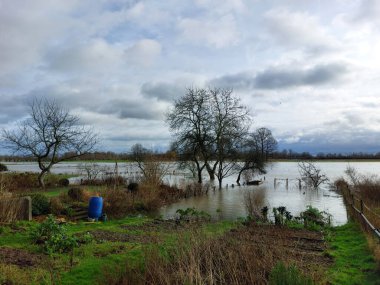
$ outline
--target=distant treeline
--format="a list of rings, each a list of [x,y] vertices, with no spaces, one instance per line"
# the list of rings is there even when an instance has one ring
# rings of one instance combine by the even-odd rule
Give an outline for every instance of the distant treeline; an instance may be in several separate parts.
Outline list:
[[[321,152],[314,155],[308,152],[296,152],[290,149],[288,150],[284,150],[280,152],[278,151],[273,153],[271,158],[274,159],[300,160],[307,159],[329,160],[333,159],[335,160],[343,159],[341,160],[348,159],[380,159],[380,152],[374,153],[357,152],[349,153],[341,154],[343,153],[323,153]]]
[[[85,154],[80,157],[75,158],[70,160],[72,161],[125,161],[132,160],[131,154],[127,153],[103,152],[95,152],[93,153]],[[0,155],[0,161],[15,162],[32,162],[36,159],[32,156]],[[153,153],[157,156],[158,160],[168,161],[169,160],[175,160],[177,155],[171,151],[167,152],[158,153],[160,152]],[[65,153],[62,157],[69,157],[71,153]]]
[[[277,160],[300,160],[311,159],[328,160],[335,159],[333,160],[346,159],[380,159],[380,152],[375,153],[355,152],[347,154],[335,153],[318,153],[314,155],[308,152],[297,152],[290,149],[288,150],[284,149],[284,150],[275,152],[270,155],[270,159]],[[73,160],[74,161],[121,161],[132,161],[133,159],[130,153],[101,152],[100,152],[93,152],[95,153],[86,154],[80,157]],[[32,162],[36,160],[31,156],[0,155],[0,161],[15,162]],[[172,161],[176,159],[176,153],[172,151],[168,151],[166,152],[155,152],[154,154],[157,158],[157,160]],[[62,156],[68,156],[71,154],[67,153]]]

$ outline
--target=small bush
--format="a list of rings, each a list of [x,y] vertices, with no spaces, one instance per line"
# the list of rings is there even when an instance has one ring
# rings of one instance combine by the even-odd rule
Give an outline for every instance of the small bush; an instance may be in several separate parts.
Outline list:
[[[158,186],[154,184],[145,184],[145,183],[140,185],[138,195],[139,202],[140,202],[142,206],[142,210],[151,211],[151,210],[155,210],[162,206],[164,203],[163,199],[161,199],[160,191],[159,186]]]
[[[64,186],[65,187],[69,186],[70,182],[69,183],[69,179],[65,178],[63,178],[59,180],[58,183],[60,186]]]
[[[74,248],[78,246],[77,238],[73,236],[68,235],[66,227],[62,224],[58,224],[55,220],[54,216],[49,215],[47,219],[42,223],[37,226],[37,228],[30,232],[30,236],[33,242],[41,245],[44,252],[48,254],[56,253],[60,253],[72,251]]]
[[[83,201],[84,196],[84,192],[82,188],[70,188],[68,191],[68,196],[74,201]]]
[[[120,189],[114,189],[110,190],[106,190],[103,192],[101,194],[104,200],[103,207],[103,213],[107,213],[107,216],[118,218],[124,217],[133,210],[133,198],[131,194],[124,190]]]
[[[327,225],[330,225],[331,221],[330,222],[331,217],[332,216],[327,213],[319,210],[309,205],[306,210],[300,213],[300,217],[304,220],[304,224],[305,228],[307,228],[311,230],[317,230],[320,228],[318,227],[323,227]]]
[[[61,201],[59,197],[54,197],[50,199],[50,205],[51,213],[55,215],[59,215],[62,214],[65,208],[64,204]]]
[[[300,272],[295,265],[291,265],[287,267],[281,262],[280,262],[273,268],[270,274],[269,279],[269,284],[272,285],[313,285],[314,283],[311,278],[305,276],[301,273]]]
[[[175,212],[178,214],[179,214],[179,220],[188,221],[186,222],[201,221],[210,221],[211,217],[207,212],[203,211],[199,211],[194,208],[188,208],[184,210],[183,209],[179,209]]]
[[[0,172],[7,171],[8,171],[8,169],[6,165],[2,163],[0,163]]]
[[[50,212],[50,205],[48,197],[40,193],[36,193],[38,194],[34,194],[31,196],[32,200],[32,214],[36,216],[41,215],[49,214]]]
[[[251,218],[255,220],[259,220],[263,219],[263,217],[261,213],[261,209],[264,207],[265,199],[265,193],[264,189],[257,189],[259,190],[245,192],[244,197],[244,202],[247,213]]]
[[[121,176],[107,176],[102,179],[102,184],[110,187],[113,186],[117,185],[120,186],[125,184],[126,182],[125,178]]]

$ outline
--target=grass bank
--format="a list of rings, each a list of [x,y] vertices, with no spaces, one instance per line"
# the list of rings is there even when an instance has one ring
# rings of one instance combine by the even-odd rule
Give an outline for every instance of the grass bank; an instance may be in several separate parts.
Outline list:
[[[358,224],[351,222],[342,226],[332,228],[328,235],[329,249],[327,253],[333,257],[334,262],[328,273],[328,279],[331,284],[342,285],[352,285],[356,284],[365,285],[371,285],[380,284],[380,274],[373,256],[368,246],[366,238]]]

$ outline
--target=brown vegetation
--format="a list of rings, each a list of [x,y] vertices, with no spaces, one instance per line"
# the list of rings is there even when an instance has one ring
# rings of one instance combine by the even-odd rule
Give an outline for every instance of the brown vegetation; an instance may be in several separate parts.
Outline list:
[[[145,254],[145,269],[141,270],[129,267],[121,284],[267,284],[271,269],[281,261],[287,264],[295,264],[301,271],[310,276],[316,281],[321,281],[324,269],[331,263],[331,259],[323,254],[325,246],[321,233],[270,226],[251,225],[233,230],[219,238],[208,238],[196,231],[189,237],[184,235],[175,247],[164,254],[160,253],[157,249],[147,248]]]

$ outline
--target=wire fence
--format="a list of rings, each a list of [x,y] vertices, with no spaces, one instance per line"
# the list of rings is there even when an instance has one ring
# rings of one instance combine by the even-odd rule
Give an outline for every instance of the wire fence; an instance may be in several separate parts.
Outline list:
[[[346,204],[350,209],[354,219],[358,220],[368,232],[372,232],[380,241],[380,215],[374,212],[369,206],[364,203],[362,199],[355,194],[350,188],[349,186],[343,185],[338,188],[342,193]]]

